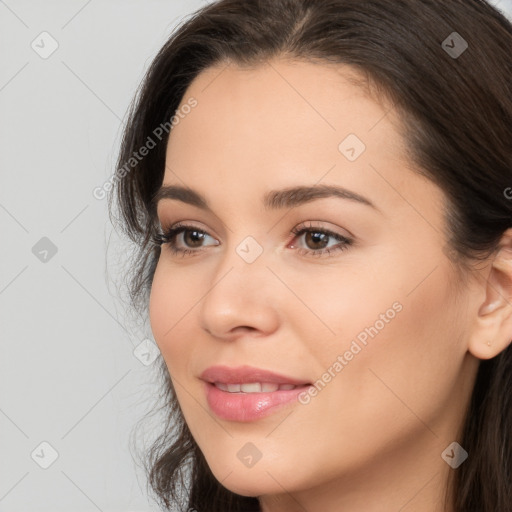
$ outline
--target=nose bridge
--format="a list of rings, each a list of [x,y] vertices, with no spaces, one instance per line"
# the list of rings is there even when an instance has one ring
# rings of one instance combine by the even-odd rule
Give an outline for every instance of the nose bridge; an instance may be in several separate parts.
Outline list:
[[[268,256],[270,248],[264,249],[264,242],[262,233],[251,235],[247,235],[241,238],[232,232],[230,238],[233,240],[227,242],[224,250],[219,257],[212,281],[212,285],[219,282],[225,278],[232,281],[237,280],[248,292],[251,288],[251,296],[258,288],[254,285],[262,284],[271,275],[266,266],[268,263]],[[237,237],[239,241],[233,242]]]
[[[215,336],[222,337],[227,335],[237,327],[248,327],[266,332],[272,331],[277,326],[277,313],[275,306],[272,279],[272,274],[266,266],[267,262],[263,246],[252,236],[246,236],[241,242],[226,249],[219,258],[215,270],[211,275],[210,287],[201,302],[200,313],[200,321],[203,328]]]

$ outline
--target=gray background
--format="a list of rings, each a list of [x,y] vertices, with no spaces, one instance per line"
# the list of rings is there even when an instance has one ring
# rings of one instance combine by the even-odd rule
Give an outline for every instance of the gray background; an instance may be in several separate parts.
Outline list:
[[[202,0],[32,0],[0,0],[0,252],[0,512],[63,511],[141,511],[158,510],[145,494],[146,482],[142,470],[136,467],[129,446],[131,431],[148,410],[157,391],[153,361],[159,354],[152,341],[148,325],[131,323],[115,286],[124,270],[115,263],[126,249],[108,221],[106,199],[96,200],[91,191],[105,182],[114,171],[121,126],[128,105],[150,61],[176,24],[206,2]],[[512,0],[492,1],[512,16]],[[55,43],[59,48],[48,56]]]

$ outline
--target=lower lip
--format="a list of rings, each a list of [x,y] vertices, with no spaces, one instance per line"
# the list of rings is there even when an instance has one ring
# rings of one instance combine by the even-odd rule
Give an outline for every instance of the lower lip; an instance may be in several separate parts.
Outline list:
[[[297,387],[291,390],[283,390],[272,392],[248,393],[233,393],[221,390],[211,383],[206,382],[206,395],[208,404],[211,410],[219,417],[226,420],[242,422],[249,422],[257,420],[272,414],[285,405],[294,402],[298,402],[298,395],[307,390],[311,386],[307,385]]]

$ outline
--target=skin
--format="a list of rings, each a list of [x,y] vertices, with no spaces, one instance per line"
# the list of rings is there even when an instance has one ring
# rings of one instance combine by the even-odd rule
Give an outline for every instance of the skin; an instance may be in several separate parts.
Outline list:
[[[451,512],[443,504],[447,478],[453,471],[440,454],[457,439],[480,359],[493,357],[506,348],[512,336],[510,232],[504,236],[501,250],[471,273],[465,286],[447,256],[443,209],[446,199],[442,190],[416,173],[406,157],[395,110],[349,80],[356,73],[348,67],[279,59],[249,69],[223,64],[202,72],[191,85],[182,102],[195,97],[199,105],[173,128],[168,146],[164,185],[185,185],[207,197],[212,213],[172,198],[159,201],[158,218],[165,228],[182,221],[208,233],[200,253],[176,256],[165,243],[154,276],[150,299],[150,319],[153,333],[170,373],[185,419],[215,477],[229,490],[242,495],[259,497],[263,512],[342,510],[346,512],[379,512],[386,510],[425,512]],[[210,365],[252,365],[315,383],[349,347],[358,334],[374,324],[396,302],[403,307],[335,376],[307,405],[293,403],[258,421],[245,423],[220,420],[209,410],[199,374]],[[295,207],[269,211],[262,206],[267,190],[314,184],[339,185],[368,198],[377,208],[335,197],[318,199]],[[300,249],[322,251],[304,234],[297,238],[290,230],[305,223],[352,238],[355,243],[326,255],[303,254]],[[337,147],[350,134],[356,134],[367,147],[353,163]],[[264,251],[253,263],[246,263],[235,250],[248,235],[254,238]],[[263,456],[249,469],[236,456],[247,442],[253,443]],[[189,237],[177,236],[176,246],[198,251]],[[329,246],[339,243],[331,236]]]

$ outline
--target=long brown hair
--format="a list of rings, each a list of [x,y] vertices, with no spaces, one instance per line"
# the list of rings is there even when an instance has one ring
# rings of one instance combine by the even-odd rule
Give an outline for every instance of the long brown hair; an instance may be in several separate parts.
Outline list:
[[[179,27],[154,59],[131,106],[118,161],[118,170],[109,204],[112,217],[138,249],[131,263],[130,299],[137,312],[147,311],[149,292],[160,249],[153,241],[158,222],[150,201],[163,181],[168,133],[161,130],[155,138],[155,129],[168,123],[183,99],[186,89],[200,72],[213,65],[230,61],[240,65],[254,65],[279,56],[351,65],[379,95],[391,100],[406,128],[403,134],[410,156],[422,173],[444,190],[449,202],[448,255],[459,269],[468,269],[472,261],[493,254],[504,231],[512,225],[512,203],[503,192],[512,185],[512,25],[500,12],[482,0],[269,0],[221,0],[202,8]],[[460,442],[470,456],[453,474],[454,511],[459,512],[504,512],[512,509],[512,346],[491,360],[481,361]],[[164,430],[143,456],[149,484],[162,507],[178,506],[203,512],[235,512],[259,510],[258,499],[234,495],[215,479],[184,421],[165,363],[160,360],[162,410],[165,414]],[[138,149],[147,144],[150,136],[157,145],[127,170],[126,164]],[[114,218],[113,199],[119,216]]]

